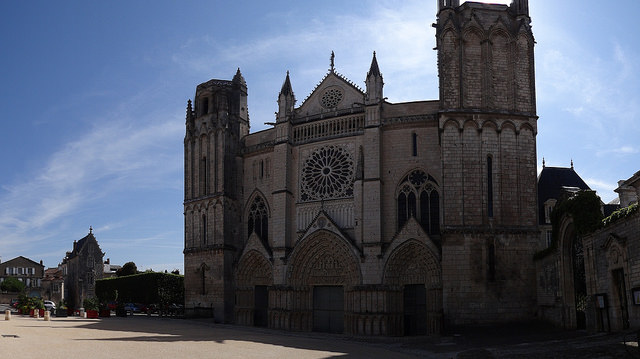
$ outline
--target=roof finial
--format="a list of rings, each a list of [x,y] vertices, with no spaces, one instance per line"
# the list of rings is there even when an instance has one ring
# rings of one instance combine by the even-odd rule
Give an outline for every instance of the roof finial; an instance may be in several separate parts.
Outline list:
[[[545,159],[543,156],[542,163],[542,167],[545,168]]]
[[[334,72],[335,64],[334,66],[335,56],[334,51],[332,51],[330,61],[330,71],[333,72]]]
[[[90,233],[88,234],[92,234],[92,227],[90,224]]]
[[[572,158],[571,161],[571,169],[574,169],[574,164]]]

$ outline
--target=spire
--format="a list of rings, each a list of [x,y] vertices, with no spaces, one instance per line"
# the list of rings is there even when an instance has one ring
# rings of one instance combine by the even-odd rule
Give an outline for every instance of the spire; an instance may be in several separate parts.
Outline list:
[[[286,78],[282,86],[280,93],[280,95],[293,95],[292,87],[290,81],[289,71],[287,71]]]
[[[331,52],[330,65],[330,71],[333,72],[334,72],[335,68],[335,56],[334,51]]]
[[[191,99],[189,99],[187,104],[186,115],[186,119],[189,120],[192,116],[192,111],[193,111],[192,107],[192,103]]]
[[[232,81],[246,87],[246,82],[244,78],[241,73],[239,66],[237,70],[237,71]]]
[[[376,56],[376,52],[374,50],[373,55],[373,56],[371,64],[369,71],[367,75],[367,78],[371,76],[377,76],[382,77],[381,73],[380,72]]]
[[[379,103],[384,100],[383,97],[383,79],[379,69],[375,51],[374,50],[372,60],[370,68],[365,81],[366,85],[366,95],[365,104],[375,104]]]
[[[292,84],[291,86],[289,71],[287,71],[287,74],[278,97],[278,105],[277,122],[283,121],[287,120],[292,113],[294,109],[295,103],[295,96],[292,89]]]

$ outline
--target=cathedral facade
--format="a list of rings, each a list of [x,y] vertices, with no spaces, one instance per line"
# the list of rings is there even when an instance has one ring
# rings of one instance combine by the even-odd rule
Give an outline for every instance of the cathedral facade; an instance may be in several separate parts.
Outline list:
[[[185,311],[189,316],[213,316],[217,321],[303,331],[322,331],[362,335],[410,335],[439,333],[444,326],[482,324],[531,319],[535,310],[535,269],[532,255],[540,248],[537,215],[536,178],[536,114],[533,40],[527,0],[514,0],[510,6],[467,2],[460,5],[458,0],[439,0],[436,27],[440,99],[390,104],[383,95],[383,78],[374,52],[363,90],[335,71],[334,63],[320,83],[298,107],[288,72],[279,95],[276,122],[267,130],[250,134],[246,84],[239,70],[232,80],[211,80],[197,86],[194,103],[188,102],[184,145],[185,183],[184,217]]]

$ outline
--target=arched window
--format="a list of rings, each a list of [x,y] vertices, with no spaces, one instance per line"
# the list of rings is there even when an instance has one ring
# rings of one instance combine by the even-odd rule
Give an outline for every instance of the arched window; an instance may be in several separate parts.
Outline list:
[[[261,196],[256,196],[251,205],[249,211],[248,219],[247,223],[248,229],[248,237],[254,232],[260,237],[262,241],[266,244],[268,243],[268,213],[267,208],[265,202]]]
[[[487,207],[488,217],[493,218],[493,172],[492,157],[487,155]]]
[[[439,234],[439,223],[440,219],[439,206],[439,194],[437,190],[437,183],[435,179],[421,170],[415,170],[404,177],[399,186],[400,189],[397,198],[397,227],[399,231],[409,218],[414,217],[427,233],[431,235]]]
[[[202,216],[202,232],[201,236],[202,238],[202,242],[203,246],[206,246],[207,244],[207,216],[208,215],[204,214]]]

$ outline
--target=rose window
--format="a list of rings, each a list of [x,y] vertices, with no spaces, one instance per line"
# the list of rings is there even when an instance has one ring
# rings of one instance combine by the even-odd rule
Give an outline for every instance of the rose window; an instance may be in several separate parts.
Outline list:
[[[325,146],[312,153],[306,160],[302,171],[301,188],[301,199],[304,201],[319,200],[333,198],[353,197],[353,181],[354,177],[353,162],[351,156],[345,149],[335,146]]]
[[[341,90],[337,88],[330,88],[324,92],[321,98],[321,103],[323,107],[328,108],[335,108],[342,99],[343,98],[343,94]]]

